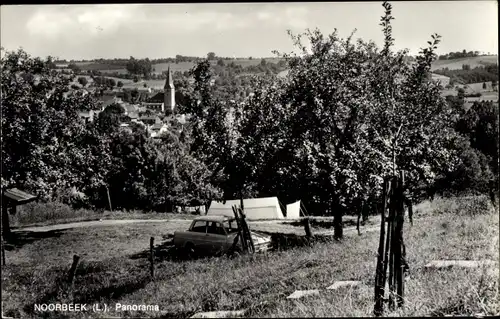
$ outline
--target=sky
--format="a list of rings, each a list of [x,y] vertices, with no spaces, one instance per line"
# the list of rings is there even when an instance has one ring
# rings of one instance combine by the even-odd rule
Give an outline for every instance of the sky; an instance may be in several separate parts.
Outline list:
[[[374,41],[382,47],[383,36],[379,23],[384,10],[380,2],[270,2],[264,3],[123,4],[87,5],[4,5],[0,7],[0,45],[8,50],[17,50],[20,46],[31,55],[45,57],[50,55],[61,59],[74,60],[101,58],[159,58],[174,57],[178,54],[189,56],[205,56],[209,52],[215,52],[217,56],[230,57],[271,57],[273,50],[290,53],[294,49],[292,40],[287,33],[289,29],[295,34],[318,27],[324,34],[330,34],[336,28],[340,37],[347,37],[357,28],[354,37]],[[433,32],[443,36],[438,50],[439,54],[464,50],[498,54],[498,9],[496,1],[484,0],[470,1],[424,1],[394,2],[392,14],[396,18],[392,22],[396,49],[409,49],[411,54],[417,54],[420,48],[425,47]]]

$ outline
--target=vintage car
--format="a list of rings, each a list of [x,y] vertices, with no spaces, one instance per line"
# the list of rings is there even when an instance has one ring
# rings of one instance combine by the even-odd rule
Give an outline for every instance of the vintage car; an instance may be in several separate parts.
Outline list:
[[[241,252],[241,241],[236,239],[239,232],[236,220],[234,217],[211,215],[209,216],[201,216],[194,219],[188,231],[177,231],[174,233],[173,242],[176,248],[186,254],[191,255],[218,255],[226,253]],[[270,237],[258,234],[250,231],[256,252],[267,250],[271,247],[271,241]]]

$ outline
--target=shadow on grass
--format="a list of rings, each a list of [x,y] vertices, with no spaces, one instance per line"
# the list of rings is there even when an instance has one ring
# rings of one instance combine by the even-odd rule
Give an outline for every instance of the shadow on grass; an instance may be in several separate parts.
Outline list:
[[[275,233],[268,233],[271,237],[272,250],[284,251],[290,249],[301,247],[310,247],[317,243],[328,243],[336,241],[333,236],[321,235],[315,235],[311,237],[301,236],[295,234]]]
[[[50,238],[59,238],[63,233],[71,229],[65,229],[63,230],[52,230],[43,232],[23,231],[14,231],[6,238],[5,245],[5,249],[9,251],[22,248],[25,244],[30,244],[39,240]]]
[[[305,236],[300,236],[295,234],[275,233],[259,231],[259,233],[270,236],[271,240],[271,247],[267,252],[282,251],[299,247],[312,246],[317,243],[328,243],[337,241],[332,236],[322,235],[316,235],[309,238]],[[170,239],[154,247],[155,262],[171,261],[172,262],[183,262],[189,260],[196,260],[208,257],[220,257],[224,255],[228,255],[231,257],[237,257],[230,252],[223,254],[222,253],[212,256],[198,252],[192,255],[188,256],[182,251],[178,249],[173,245],[173,241]],[[146,249],[138,253],[133,254],[129,258],[133,260],[149,260],[150,256],[150,250]]]
[[[434,317],[455,316],[463,316],[472,315],[475,313],[469,309],[464,301],[460,300],[462,301],[459,301],[455,304],[440,308],[433,311],[429,314],[429,316]]]
[[[331,220],[320,220],[310,219],[310,224],[312,227],[319,228],[329,229],[334,227],[333,218],[332,216]],[[343,227],[353,227],[357,226],[357,220],[349,219],[347,219],[343,221]],[[295,227],[303,227],[303,221],[296,221],[292,222],[285,222],[282,224],[286,224],[291,225]],[[370,221],[364,221],[360,220],[360,226],[362,226],[371,225]]]

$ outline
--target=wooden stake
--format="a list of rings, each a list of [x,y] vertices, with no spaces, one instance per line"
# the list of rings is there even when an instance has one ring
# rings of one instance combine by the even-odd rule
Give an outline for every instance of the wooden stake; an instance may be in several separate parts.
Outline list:
[[[403,248],[404,242],[403,237],[404,215],[404,171],[400,171],[400,180],[398,192],[398,211],[397,222],[395,231],[396,239],[395,253],[396,261],[396,278],[397,306],[401,308],[404,304],[404,292],[405,288],[404,275],[404,267],[406,262],[403,255]]]
[[[154,281],[154,237],[151,237],[150,240],[150,269],[151,277]]]
[[[306,217],[303,221],[304,226],[306,235],[307,238],[311,238],[313,236],[310,225],[310,221],[309,217]]]
[[[2,265],[4,265],[5,267],[6,263],[6,257],[5,252],[4,241],[2,238],[1,250],[2,248]]]
[[[389,277],[388,281],[389,285],[389,309],[393,310],[395,303],[394,304],[395,286],[394,276],[395,262],[394,250],[395,244],[395,218],[397,206],[397,199],[396,195],[398,187],[398,179],[395,177],[393,177],[394,186],[392,188],[390,199],[391,203],[390,205],[389,224],[390,224],[387,242],[386,251],[386,256],[389,252],[388,261]]]
[[[112,208],[111,200],[108,186],[106,186],[107,195],[108,199],[109,207],[111,212],[113,211]]]
[[[233,211],[238,228],[239,231],[238,232],[241,240],[242,248],[242,249],[245,254],[248,250],[247,242],[246,242],[243,228],[238,211],[237,207],[236,206],[232,206]]]
[[[385,285],[385,272],[384,251],[385,229],[385,224],[386,220],[385,216],[387,208],[387,200],[388,194],[390,187],[390,181],[386,178],[383,184],[382,200],[381,219],[381,226],[379,241],[379,246],[378,251],[376,272],[375,281],[375,301],[374,312],[375,316],[381,316],[384,310],[384,306],[383,302]]]
[[[242,212],[240,212],[242,227],[243,225],[243,229],[247,242],[248,240],[249,246],[248,244],[248,249],[250,253],[254,253],[255,251],[255,247],[253,241],[248,225],[246,221],[246,217],[244,213]]]
[[[73,258],[73,262],[71,267],[69,271],[68,280],[69,283],[72,284],[75,276],[78,263],[80,258],[78,255],[74,255]]]

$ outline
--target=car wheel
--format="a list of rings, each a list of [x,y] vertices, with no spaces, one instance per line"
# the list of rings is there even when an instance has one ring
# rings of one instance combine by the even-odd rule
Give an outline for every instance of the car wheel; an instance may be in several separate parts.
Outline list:
[[[184,249],[184,254],[187,259],[193,259],[195,256],[196,255],[195,248],[194,244],[190,243],[187,243]]]

